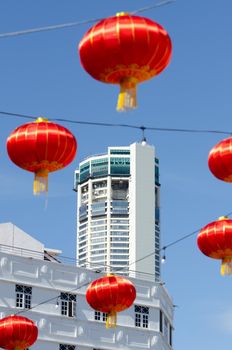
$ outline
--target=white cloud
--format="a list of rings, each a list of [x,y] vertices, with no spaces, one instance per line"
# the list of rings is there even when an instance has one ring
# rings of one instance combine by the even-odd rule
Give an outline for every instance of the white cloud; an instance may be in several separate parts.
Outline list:
[[[232,307],[230,307],[228,308],[223,310],[221,313],[217,314],[214,315],[214,322],[218,329],[224,332],[228,333],[232,333]]]

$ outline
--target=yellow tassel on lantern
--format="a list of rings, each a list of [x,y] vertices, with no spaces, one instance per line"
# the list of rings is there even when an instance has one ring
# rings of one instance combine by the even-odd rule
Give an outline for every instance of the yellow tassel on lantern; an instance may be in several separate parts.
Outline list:
[[[34,195],[37,195],[41,193],[47,193],[48,191],[48,171],[46,170],[41,170],[35,173],[35,174],[33,186],[33,191]]]
[[[221,271],[221,275],[232,275],[232,257],[227,257],[223,259],[222,258]]]
[[[137,80],[133,78],[127,78],[120,83],[120,92],[118,97],[117,110],[118,111],[124,111],[129,109],[133,109],[137,107],[137,103],[136,88]]]
[[[106,328],[116,328],[117,318],[117,312],[115,311],[111,311],[111,312],[107,314],[106,323]]]

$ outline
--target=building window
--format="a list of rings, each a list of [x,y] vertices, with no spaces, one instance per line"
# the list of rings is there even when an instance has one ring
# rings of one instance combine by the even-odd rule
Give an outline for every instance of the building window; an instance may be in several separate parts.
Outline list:
[[[94,319],[98,321],[102,321],[105,322],[107,317],[107,313],[98,311],[95,311],[94,315]]]
[[[168,320],[166,316],[164,316],[164,322],[163,326],[164,324],[163,330],[163,332],[165,339],[169,340],[168,339],[169,325],[169,324]]]
[[[59,350],[75,350],[75,345],[60,344],[59,345]]]
[[[61,314],[70,317],[75,317],[76,315],[76,295],[67,293],[61,293],[60,297],[61,303]]]
[[[137,327],[141,327],[141,314],[139,313],[135,313],[135,326]]]
[[[127,201],[112,201],[111,204],[111,213],[114,214],[128,214],[129,210],[129,206]]]
[[[129,262],[127,261],[117,260],[113,261],[115,260],[110,260],[110,265],[116,265],[120,266],[124,265],[122,266],[129,265]]]
[[[130,158],[118,157],[111,157],[110,162],[110,174],[121,175],[129,175],[130,173]]]
[[[160,309],[160,325],[159,329],[170,346],[172,346],[172,330],[173,330],[171,325],[168,319]]]
[[[130,154],[130,150],[124,149],[111,149],[110,152],[110,154],[115,154],[119,155],[120,153],[120,155],[125,154]]]
[[[129,236],[129,232],[127,231],[111,231],[110,234],[112,236]]]
[[[111,259],[114,260],[127,259],[127,261],[129,257],[127,256],[129,255],[111,255]]]
[[[169,325],[169,344],[172,348],[172,327],[173,326]]]
[[[135,316],[135,326],[137,327],[148,328],[148,323],[149,311],[149,307],[136,305],[134,306]]]
[[[120,253],[125,254],[129,253],[129,249],[112,249],[110,250],[111,254]]]
[[[92,204],[91,207],[91,211],[92,217],[94,217],[104,215],[106,214],[106,207],[107,203],[104,201],[100,202],[97,202]]]
[[[160,317],[159,324],[159,329],[162,334],[163,330],[163,314],[161,310],[160,311],[160,315],[159,319]]]
[[[32,288],[33,287],[30,287],[22,285],[16,285],[15,289],[16,293],[16,307],[19,308],[30,309],[31,307]]]
[[[115,242],[111,243],[111,247],[125,248],[129,248],[129,243],[122,243],[124,242],[117,243],[113,243]]]

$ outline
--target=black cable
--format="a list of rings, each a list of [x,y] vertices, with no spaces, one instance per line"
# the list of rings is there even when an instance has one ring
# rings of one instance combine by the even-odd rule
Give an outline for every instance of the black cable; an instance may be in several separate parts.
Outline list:
[[[76,124],[92,126],[111,127],[120,127],[136,129],[144,131],[147,130],[151,131],[172,132],[197,133],[213,133],[227,135],[231,136],[232,132],[220,130],[198,129],[191,129],[169,128],[153,127],[134,125],[128,124],[100,122],[81,121],[62,118],[49,118],[50,121],[54,121],[61,122]],[[16,113],[4,111],[0,111],[0,115],[3,115],[15,117],[19,117],[23,118],[36,120],[39,117],[17,113]]]
[[[200,228],[188,234],[183,236],[176,240],[160,248],[159,251],[160,253],[163,250],[165,252],[167,248],[168,248],[190,237],[194,235],[200,231],[202,229]],[[133,262],[126,266],[130,266],[147,258],[155,254],[156,251],[155,250],[145,256]],[[228,216],[232,215],[232,211],[223,216],[229,217]],[[122,270],[125,269],[124,267]],[[120,269],[119,271],[121,271]]]
[[[159,249],[159,252],[163,250],[166,251],[166,249],[190,237],[194,235],[198,232],[199,232],[201,228],[200,228],[170,243],[166,245]],[[38,306],[45,304],[50,301],[60,298],[60,295],[55,296],[57,297],[53,297],[43,301],[33,306],[28,309],[25,309],[18,311],[15,315],[29,311],[37,307]],[[145,259],[155,254],[155,251],[154,251],[141,258],[136,260],[128,265],[126,267],[115,270],[116,273],[124,271],[127,267],[132,265]],[[66,291],[66,293],[70,293],[78,290],[85,286],[90,284],[93,280],[85,283],[78,287],[76,287],[68,291]],[[231,215],[232,215],[232,211],[231,211],[225,215],[227,217]],[[98,265],[102,266],[106,267],[104,266],[113,267],[105,264],[103,265],[98,264]],[[91,270],[91,272],[92,272],[98,273],[102,271],[97,271]],[[156,283],[162,284],[162,282],[157,282],[156,280]],[[131,272],[133,270],[126,270]],[[134,270],[134,272],[140,272],[135,270]],[[153,275],[154,277],[153,273],[148,275]]]
[[[101,269],[109,267],[109,268],[113,268],[113,266],[104,263],[104,264],[97,262],[93,262],[86,260],[86,262],[89,266],[90,269],[94,269],[93,268],[96,270],[91,270],[97,273],[102,272],[108,272],[106,271]],[[155,276],[155,274],[150,273],[142,271],[127,269],[126,272],[130,272],[135,273],[146,275]],[[58,257],[69,260],[78,264],[80,260],[62,255]],[[117,272],[120,272],[119,268],[118,270],[117,268]],[[85,266],[80,266],[80,265],[78,266],[83,267]],[[131,277],[133,277],[132,275]]]
[[[11,37],[20,36],[34,33],[43,32],[54,30],[63,29],[78,26],[85,24],[95,23],[103,19],[104,18],[93,18],[95,19],[91,19],[74,22],[55,25],[50,25],[43,27],[35,28],[24,30],[12,32],[2,33],[0,33],[0,39]],[[155,4],[136,10],[128,13],[133,14],[135,14],[150,10],[154,8],[160,7],[164,5],[168,5],[168,4],[173,2],[176,0],[165,0]]]
[[[50,298],[32,306],[29,308],[18,311],[19,312],[14,313],[14,315],[17,315],[25,312],[30,311],[35,308],[41,305],[45,304],[50,301],[60,298],[60,295],[58,295],[58,296]],[[78,290],[85,286],[89,284],[90,283],[89,281],[85,283],[78,287],[76,287],[66,292],[66,293],[70,293],[74,291]]]
[[[215,130],[201,129],[187,129],[169,128],[162,128],[152,127],[148,127],[144,129],[146,130],[163,131],[179,132],[194,133],[214,133],[219,134],[232,135],[232,132],[223,131],[219,130]]]
[[[130,12],[131,15],[135,14],[150,10],[154,8],[160,7],[175,2],[175,0],[164,0],[166,1],[162,1],[153,5],[147,6],[134,11]]]
[[[62,24],[55,25],[51,25],[43,27],[35,28],[24,30],[14,32],[0,33],[0,39],[11,37],[20,36],[35,33],[44,32],[48,31],[61,29],[73,27],[81,25],[86,24],[94,23],[99,21],[103,19],[101,18],[94,18],[96,19],[92,19],[74,22]]]
[[[0,111],[0,114],[14,117],[19,117],[29,119],[34,119],[34,120],[38,118],[34,116],[31,116],[23,114],[17,113],[17,114],[12,112],[2,111]]]
[[[199,229],[192,232],[172,242],[162,247],[160,250],[165,250],[170,247],[180,242],[185,239],[186,239],[195,234],[201,230],[201,228],[199,228]],[[230,212],[223,216],[228,217],[232,215],[232,211]]]

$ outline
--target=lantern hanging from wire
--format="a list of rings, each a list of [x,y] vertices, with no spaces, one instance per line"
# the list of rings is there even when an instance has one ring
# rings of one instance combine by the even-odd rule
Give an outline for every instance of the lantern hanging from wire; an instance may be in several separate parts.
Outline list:
[[[133,284],[128,280],[121,276],[107,275],[96,280],[91,283],[87,289],[86,296],[87,301],[92,308],[98,311],[102,312],[107,313],[106,322],[106,328],[111,328],[116,327],[117,317],[117,312],[120,312],[130,307],[133,303],[136,297],[136,290]]]
[[[136,108],[136,85],[141,82],[148,80],[162,72],[170,61],[172,49],[171,39],[165,29],[157,23],[147,18],[128,14],[122,12],[113,17],[103,19],[90,29],[89,29],[80,42],[79,47],[79,51],[81,63],[84,68],[92,77],[105,83],[120,84],[120,92],[117,106],[117,110],[122,111],[128,109]]]
[[[73,134],[67,129],[61,125],[50,122],[45,118],[39,118],[34,122],[25,124],[15,129],[10,135],[7,140],[7,149],[9,157],[16,165],[27,171],[34,172],[35,176],[34,181],[34,194],[37,194],[48,191],[48,173],[59,170],[65,167],[72,162],[75,156],[77,148],[77,142]]]
[[[208,158],[208,163],[210,171],[212,172],[215,177],[223,181],[228,182],[232,182],[232,137],[223,140],[213,147],[210,152]]]
[[[202,253],[212,258],[222,260],[221,269],[221,275],[232,275],[232,220],[225,216],[223,216],[216,221],[210,223],[200,230],[197,240],[198,246]]]
[[[12,315],[4,318],[0,320],[0,347],[7,350],[23,350],[28,348],[34,344],[37,339],[38,335],[38,329],[34,322],[28,318],[16,315]]]

